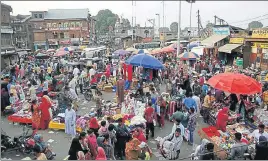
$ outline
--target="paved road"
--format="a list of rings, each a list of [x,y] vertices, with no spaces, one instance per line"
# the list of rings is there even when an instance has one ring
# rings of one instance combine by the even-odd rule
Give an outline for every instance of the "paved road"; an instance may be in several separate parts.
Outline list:
[[[61,160],[65,158],[67,156],[71,141],[71,138],[62,131],[48,130],[44,130],[46,131],[38,131],[38,133],[42,134],[45,140],[51,140],[54,142],[49,143],[49,145],[53,151],[57,154],[56,159]],[[5,117],[1,117],[1,128],[8,134],[12,137],[14,136],[18,136],[22,131],[22,125],[14,124],[14,125],[8,121]],[[171,131],[173,124],[173,123],[166,121],[165,127],[161,129],[158,126],[155,130],[155,137],[159,136],[163,137],[169,134]],[[83,114],[88,113],[91,107],[96,105],[95,104],[94,102],[89,102],[85,101],[82,95],[80,96],[79,96],[81,100],[78,102],[81,104],[81,108],[79,112],[79,113]],[[182,146],[180,157],[181,158],[189,157],[195,147],[195,145],[193,146],[189,146],[185,141]],[[17,159],[15,160],[21,159],[28,156],[25,156],[19,153],[13,152],[8,152],[10,153],[6,153],[2,154],[2,158],[6,158]],[[158,160],[163,160],[163,158],[158,155],[156,148],[156,143],[154,140],[150,139],[148,143],[150,147],[151,147],[154,154],[153,158],[151,159]],[[106,100],[110,100],[112,101],[115,97],[115,93],[104,93],[102,97]],[[196,144],[200,144],[200,138],[197,133],[196,129],[194,136],[194,143]],[[200,117],[198,119],[197,125],[197,129],[206,126],[202,121]],[[164,89],[163,86],[162,89]]]

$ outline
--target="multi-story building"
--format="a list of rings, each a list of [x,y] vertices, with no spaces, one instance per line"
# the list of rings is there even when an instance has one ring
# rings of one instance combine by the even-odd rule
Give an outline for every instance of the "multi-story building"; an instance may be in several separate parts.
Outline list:
[[[33,38],[32,27],[29,21],[31,17],[31,15],[19,15],[15,16],[11,16],[11,25],[14,31],[14,35],[13,37],[14,41],[14,45],[18,48],[21,49],[33,49]]]
[[[47,11],[31,11],[32,15],[31,21],[33,25],[34,29],[33,31],[34,35],[34,46],[35,50],[40,49],[57,48],[61,46],[79,45],[84,41],[88,41],[95,38],[95,21],[92,19],[88,9],[51,9]]]
[[[11,26],[10,12],[12,12],[12,7],[8,5],[1,3],[1,69],[2,69],[7,66],[16,62],[17,60],[16,54],[17,55],[14,45],[13,47],[13,30]]]

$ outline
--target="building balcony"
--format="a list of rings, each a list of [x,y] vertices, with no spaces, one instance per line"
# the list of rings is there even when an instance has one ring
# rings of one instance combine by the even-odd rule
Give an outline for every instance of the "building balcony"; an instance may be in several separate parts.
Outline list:
[[[1,26],[1,33],[8,34],[13,34],[14,32],[12,27],[10,26]]]

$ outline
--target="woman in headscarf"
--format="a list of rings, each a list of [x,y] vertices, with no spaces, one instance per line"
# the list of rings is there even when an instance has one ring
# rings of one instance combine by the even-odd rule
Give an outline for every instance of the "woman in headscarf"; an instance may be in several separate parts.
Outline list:
[[[98,147],[98,154],[96,158],[96,160],[107,160],[106,157],[106,155],[104,149],[102,147]]]
[[[93,131],[97,138],[99,136],[98,132],[99,128],[100,127],[97,119],[95,118],[97,117],[92,117],[89,122],[89,127],[92,131],[93,129]]]
[[[94,133],[90,128],[87,132],[88,133],[87,140],[87,144],[91,154],[91,159],[95,159],[97,155],[97,147],[98,149],[97,141],[96,137]]]
[[[87,146],[86,146],[84,141],[85,141],[84,139],[86,138],[86,134],[87,133],[84,132],[80,133],[80,134],[79,138],[75,138],[73,139],[68,153],[69,157],[68,160],[77,160],[78,158],[78,152],[81,151],[85,154],[85,157],[89,151],[88,150]]]
[[[1,112],[2,112],[6,109],[4,108],[10,105],[9,99],[9,95],[6,89],[4,88],[2,88],[1,91]]]
[[[220,130],[224,132],[226,132],[226,128],[228,120],[230,120],[228,114],[229,109],[226,107],[225,107],[221,110],[220,110],[217,116],[216,126],[218,130]]]
[[[128,143],[127,141],[125,151],[126,159],[127,160],[139,160],[139,155],[140,157],[141,150],[139,146],[141,143],[137,138],[132,138]]]
[[[41,104],[40,104],[39,108],[41,111],[41,115],[40,128],[44,130],[48,128],[49,123],[51,119],[50,113],[49,111],[50,107],[51,109],[52,103],[50,99],[46,94],[45,92],[44,94],[41,100],[42,100]]]
[[[40,120],[41,116],[40,111],[38,107],[37,101],[35,99],[34,101],[33,99],[32,104],[30,109],[32,113],[32,129],[37,131],[39,129],[40,125]]]
[[[268,160],[268,142],[266,137],[264,136],[260,136],[259,139],[259,143],[256,144],[256,154],[254,160]]]
[[[135,129],[134,129],[133,133],[133,137],[138,139],[140,142],[144,142],[147,143],[147,141],[143,132],[141,128],[137,128]]]

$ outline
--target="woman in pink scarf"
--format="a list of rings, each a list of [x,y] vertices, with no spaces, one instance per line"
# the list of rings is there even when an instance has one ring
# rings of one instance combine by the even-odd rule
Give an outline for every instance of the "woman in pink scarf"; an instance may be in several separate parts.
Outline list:
[[[99,136],[103,136],[104,134],[108,134],[108,129],[106,125],[106,121],[101,121],[101,126],[99,130],[98,129]]]
[[[86,132],[88,132],[87,141],[88,147],[90,150],[92,160],[93,159],[95,159],[97,155],[97,147],[98,149],[97,140],[93,130],[90,129]]]
[[[102,147],[98,147],[98,154],[96,158],[96,160],[107,160],[105,152],[103,148]]]

